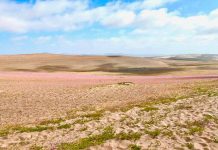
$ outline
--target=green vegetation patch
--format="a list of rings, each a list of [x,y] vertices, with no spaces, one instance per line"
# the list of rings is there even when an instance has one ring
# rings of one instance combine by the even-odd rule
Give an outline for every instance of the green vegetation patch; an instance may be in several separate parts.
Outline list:
[[[66,129],[71,128],[71,124],[63,124],[65,125],[61,125],[56,128],[60,129]]]
[[[65,120],[61,118],[57,118],[59,119],[54,119],[42,121],[40,124],[41,125],[55,124],[59,124]]]
[[[204,129],[203,127],[195,126],[191,127],[190,126],[189,133],[193,135],[193,134],[197,133],[201,133]]]
[[[40,132],[46,130],[53,130],[54,128],[53,127],[43,126],[28,127],[17,126],[19,127],[14,127],[13,130],[21,133],[26,132]]]
[[[186,143],[186,146],[187,148],[192,150],[193,148],[194,150],[194,145],[191,143]]]
[[[39,126],[30,127],[20,126],[16,126],[10,127],[0,130],[0,137],[2,137],[6,136],[11,133],[16,132],[22,133],[27,132],[27,133],[32,132],[40,132],[46,130],[52,130],[55,128],[53,127],[38,125]]]
[[[0,132],[0,137],[4,137],[8,135],[9,133],[9,129],[7,128],[5,129],[1,129]]]
[[[202,87],[197,87],[195,90],[197,95],[208,95],[206,96],[211,97],[218,96],[218,90],[216,88],[212,87],[204,86],[200,86]]]
[[[160,110],[158,108],[154,107],[146,107],[141,110],[145,111],[147,111],[145,112]]]
[[[84,117],[88,118],[92,120],[99,120],[103,115],[103,111],[96,111],[96,112],[88,114],[83,115],[80,117]]]
[[[153,138],[157,138],[156,137],[161,134],[161,130],[157,129],[153,130],[145,130],[145,133],[149,135]]]
[[[133,144],[128,147],[132,150],[141,150],[141,147],[137,145]]]
[[[155,124],[159,121],[153,117],[152,118],[148,120],[143,122],[145,126],[150,125],[151,125]]]
[[[215,116],[207,114],[205,114],[204,117],[204,121],[207,122],[213,121],[218,124],[218,118]]]
[[[202,133],[204,129],[204,125],[205,126],[207,122],[204,122],[203,120],[201,121],[188,122],[186,128],[190,129],[189,130],[189,134],[193,134],[192,135],[196,133]]]
[[[80,119],[76,120],[73,124],[83,124],[92,120],[89,119],[87,120],[88,119]]]
[[[30,150],[43,150],[43,147],[41,146],[34,145],[30,147]]]
[[[140,139],[140,138],[142,134],[137,132],[132,132],[128,133],[122,132],[116,135],[116,139],[123,140],[135,140],[133,141]]]
[[[102,134],[96,135],[91,136],[86,138],[83,138],[73,143],[62,143],[62,144],[58,146],[58,150],[78,150],[88,148],[88,147],[102,144],[106,141],[110,139],[113,139],[115,137],[114,132],[112,127],[109,127],[105,128]]]
[[[164,130],[163,132],[162,130],[162,135],[169,137],[173,137],[173,131],[169,130]]]

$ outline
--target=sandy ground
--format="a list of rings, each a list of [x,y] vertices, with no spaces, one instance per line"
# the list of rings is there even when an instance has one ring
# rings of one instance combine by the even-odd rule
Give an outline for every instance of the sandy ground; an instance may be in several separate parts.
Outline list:
[[[169,104],[158,104],[151,106],[157,109],[150,110],[148,111],[147,107],[135,107],[125,112],[121,111],[113,112],[104,112],[103,116],[96,120],[92,120],[82,123],[77,121],[82,117],[66,120],[60,123],[61,125],[70,124],[71,126],[65,129],[49,130],[40,132],[24,133],[16,133],[8,135],[7,138],[0,138],[0,145],[2,148],[13,149],[28,149],[33,145],[41,146],[47,149],[55,149],[62,143],[74,142],[83,138],[101,134],[106,126],[110,126],[116,135],[123,133],[130,134],[134,133],[140,135],[136,138],[133,138],[124,136],[119,139],[119,137],[113,138],[98,146],[89,147],[90,150],[123,150],[130,149],[130,145],[135,145],[144,150],[147,149],[159,149],[163,150],[168,149],[187,149],[218,150],[218,145],[217,141],[218,135],[218,97],[199,96],[191,98],[178,100]],[[202,130],[193,130],[199,128]],[[54,127],[55,125],[49,125]],[[154,134],[156,130],[157,134]]]
[[[0,149],[32,149],[36,148],[51,149],[64,149],[62,143],[72,143],[94,136],[99,136],[104,133],[105,128],[111,128],[113,136],[103,141],[95,146],[87,146],[86,148],[93,150],[97,149],[102,150],[124,150],[129,149],[133,146],[143,149],[191,149],[214,150],[218,149],[217,141],[218,139],[218,99],[217,95],[196,95],[191,98],[181,98],[169,103],[157,103],[150,105],[141,105],[137,107],[127,107],[133,104],[141,104],[145,102],[151,102],[164,97],[171,97],[189,95],[196,85],[202,85],[206,88],[208,83],[212,84],[215,89],[218,90],[217,81],[218,75],[196,76],[115,76],[82,74],[64,73],[42,73],[20,72],[0,72]],[[71,149],[79,149],[75,147]]]
[[[149,76],[146,77],[142,76],[105,76],[81,74],[61,73],[38,73],[16,72],[12,73],[2,72],[0,74],[0,125],[31,123],[33,123],[52,118],[65,116],[68,111],[86,106],[103,108],[108,107],[114,107],[142,101],[146,101],[150,99],[162,96],[166,96],[176,94],[180,92],[186,92],[187,82],[189,86],[193,82],[200,80],[211,78],[216,79],[218,76],[191,76],[181,77],[159,76],[155,77]],[[130,82],[130,85],[120,85],[119,82]]]

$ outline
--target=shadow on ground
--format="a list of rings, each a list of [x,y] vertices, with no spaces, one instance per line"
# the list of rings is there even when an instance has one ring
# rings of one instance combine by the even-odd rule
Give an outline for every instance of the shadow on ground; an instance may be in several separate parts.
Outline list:
[[[68,72],[106,72],[114,73],[127,74],[135,74],[139,75],[154,74],[168,73],[169,72],[181,71],[185,70],[182,68],[164,67],[156,67],[152,68],[148,67],[139,67],[135,68],[127,67],[119,67],[114,63],[105,63],[107,64],[98,65],[97,67],[89,69],[76,69],[69,67],[71,66],[59,65],[45,65],[37,67],[34,69],[13,69],[11,68],[7,70],[11,71],[15,71],[34,72],[57,72],[61,71]]]

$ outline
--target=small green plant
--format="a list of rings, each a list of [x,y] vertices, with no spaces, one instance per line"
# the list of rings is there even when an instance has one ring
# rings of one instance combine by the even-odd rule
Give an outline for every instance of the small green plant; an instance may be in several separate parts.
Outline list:
[[[60,129],[66,129],[71,128],[71,124],[63,124],[65,125],[61,125],[56,128]]]
[[[54,119],[42,121],[40,124],[41,125],[55,124],[58,124],[64,121],[62,118],[57,118],[59,119]]]
[[[137,145],[133,144],[128,147],[132,150],[141,150],[141,147]]]
[[[189,130],[189,133],[193,135],[193,134],[197,133],[201,133],[204,129],[202,127],[194,126],[195,127],[191,127]]]
[[[154,107],[147,107],[143,108],[143,111],[147,111],[146,112],[158,110],[158,108]]]
[[[87,127],[84,127],[79,130],[81,131],[86,131],[87,129]]]
[[[4,129],[0,130],[0,137],[4,137],[8,135],[9,133],[9,129],[5,128],[7,129]]]
[[[186,143],[187,148],[192,150],[193,148],[194,150],[194,145],[191,143]]]
[[[215,116],[207,114],[205,114],[204,117],[204,121],[206,122],[215,121],[213,122],[218,123],[218,118]]]
[[[116,139],[125,140],[138,140],[141,136],[143,134],[135,132],[126,133],[122,132],[116,135]]]
[[[162,134],[165,136],[172,137],[173,135],[173,131],[169,130],[164,130],[166,131],[162,131]]]
[[[112,127],[108,127],[106,128],[105,128],[102,134],[96,135],[91,136],[86,138],[83,138],[73,143],[63,143],[60,145],[58,147],[59,150],[78,150],[87,148],[91,146],[99,145],[104,143],[106,140],[113,139],[115,135],[114,134],[113,128]]]
[[[72,124],[83,124],[92,120],[88,119],[79,119],[77,120]]]
[[[217,90],[212,88],[206,87],[199,87],[196,89],[196,93],[199,95],[207,95],[209,97],[218,96],[218,91],[215,91]]]
[[[218,137],[215,137],[214,139],[214,143],[218,143]]]
[[[189,134],[193,134],[192,135],[196,133],[202,133],[204,129],[205,123],[207,122],[201,121],[196,121],[192,122],[188,122],[187,124],[187,128],[189,129]]]
[[[150,120],[146,121],[143,122],[145,126],[155,124],[157,123],[157,120],[156,119],[152,117]]]
[[[168,98],[160,98],[157,102],[157,103],[162,104],[166,104],[170,103],[175,102],[179,99],[181,98],[179,97],[170,97]]]
[[[103,111],[96,111],[96,112],[88,114],[86,114],[80,117],[84,117],[94,120],[99,120],[103,115]]]
[[[197,93],[200,94],[204,94],[208,92],[210,90],[208,88],[204,87],[197,87],[196,90]]]
[[[120,121],[121,122],[123,122],[129,117],[125,116],[121,118]]]
[[[30,150],[43,150],[43,147],[35,145],[34,145],[30,147]]]
[[[161,130],[157,129],[156,129],[152,131],[146,130],[145,129],[145,133],[149,135],[153,138],[156,138],[159,134],[160,136]]]

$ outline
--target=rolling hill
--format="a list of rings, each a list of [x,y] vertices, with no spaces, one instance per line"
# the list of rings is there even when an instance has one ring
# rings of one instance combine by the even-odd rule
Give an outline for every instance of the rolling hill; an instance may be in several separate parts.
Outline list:
[[[69,55],[47,54],[28,54],[24,55],[0,55],[0,71],[18,71],[41,72],[92,72],[97,73],[101,72],[105,73],[122,74],[134,74],[145,75],[168,74],[187,74],[191,72],[195,74],[203,74],[218,73],[218,55],[183,55],[163,57],[139,57],[117,56],[79,56]]]

